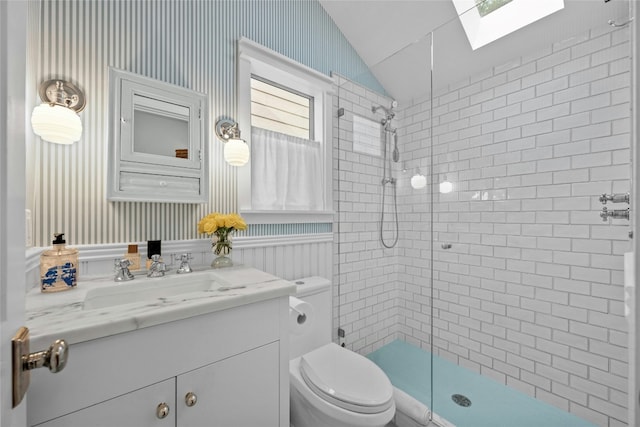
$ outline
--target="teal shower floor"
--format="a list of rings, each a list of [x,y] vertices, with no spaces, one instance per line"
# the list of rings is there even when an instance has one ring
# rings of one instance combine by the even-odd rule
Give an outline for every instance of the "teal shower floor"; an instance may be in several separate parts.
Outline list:
[[[595,425],[560,409],[533,398],[472,371],[449,362],[435,355],[433,359],[434,381],[434,397],[433,408],[435,413],[459,427],[595,427]],[[430,353],[400,340],[396,340],[371,353],[367,357],[383,369],[390,379],[393,385],[430,407]],[[450,397],[455,394],[465,395],[471,402],[469,407],[458,406]]]

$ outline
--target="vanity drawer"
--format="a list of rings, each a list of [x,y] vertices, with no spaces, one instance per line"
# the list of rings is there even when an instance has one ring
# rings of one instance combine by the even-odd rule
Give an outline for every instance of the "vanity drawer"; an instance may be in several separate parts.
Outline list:
[[[122,192],[133,192],[137,193],[142,192],[159,195],[169,195],[176,192],[179,192],[185,195],[200,195],[200,178],[141,173],[129,172],[120,172],[119,190]]]

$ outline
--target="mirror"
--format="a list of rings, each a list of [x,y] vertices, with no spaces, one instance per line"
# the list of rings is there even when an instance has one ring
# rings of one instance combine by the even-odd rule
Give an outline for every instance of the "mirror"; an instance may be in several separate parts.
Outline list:
[[[188,158],[189,138],[189,109],[184,107],[176,106],[177,113],[175,117],[162,111],[156,111],[145,108],[145,103],[157,101],[135,95],[134,104],[134,121],[135,125],[133,139],[134,143],[133,148],[134,152],[144,153],[185,159]],[[183,157],[177,153],[186,153]]]
[[[192,90],[110,67],[109,74],[109,181],[108,199],[112,201],[133,201],[203,203],[207,201],[208,192],[207,139],[207,95]]]

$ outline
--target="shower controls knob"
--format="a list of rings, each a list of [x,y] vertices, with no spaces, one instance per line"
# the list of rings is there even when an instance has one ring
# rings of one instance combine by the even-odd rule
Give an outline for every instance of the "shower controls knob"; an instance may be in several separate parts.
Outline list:
[[[170,409],[168,405],[167,404],[163,402],[158,405],[156,411],[156,415],[158,419],[162,419],[166,418],[169,414],[170,413]]]
[[[192,392],[190,392],[186,394],[185,399],[185,403],[188,407],[192,407],[196,405],[197,401],[197,395]]]
[[[441,243],[441,248],[445,250],[447,250],[452,248],[452,244],[450,243],[443,243],[442,245]]]

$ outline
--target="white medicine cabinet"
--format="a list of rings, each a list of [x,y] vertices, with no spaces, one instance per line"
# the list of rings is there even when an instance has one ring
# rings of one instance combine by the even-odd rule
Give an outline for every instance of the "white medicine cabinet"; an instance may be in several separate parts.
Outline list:
[[[108,199],[112,201],[160,202],[175,203],[205,203],[208,197],[208,145],[207,140],[208,112],[206,95],[189,89],[114,68],[109,68],[109,140]]]

